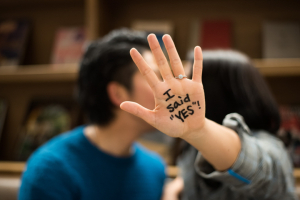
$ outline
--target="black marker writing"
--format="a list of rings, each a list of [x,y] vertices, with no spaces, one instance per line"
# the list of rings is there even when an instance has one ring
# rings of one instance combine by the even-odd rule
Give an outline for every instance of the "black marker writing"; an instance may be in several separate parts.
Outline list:
[[[168,98],[165,100],[167,101],[175,96],[176,95],[172,95],[172,97],[169,93],[169,91],[172,89],[167,90],[165,93],[162,94],[165,95],[167,94]]]
[[[176,101],[173,103],[173,107],[172,104],[169,104],[167,107],[168,110],[169,108],[169,112],[172,112],[180,106],[184,104],[185,103],[190,102],[190,99],[188,94],[186,94],[186,96],[182,101],[182,97],[180,96],[178,96],[178,97],[180,101]],[[168,92],[169,90],[163,94],[167,94],[169,97],[166,101],[174,97],[176,95],[170,96]],[[193,102],[193,104],[196,104],[196,102]]]
[[[194,110],[190,108],[192,108],[193,107],[189,105],[187,108],[188,111],[190,111],[189,114],[192,115],[194,114]]]
[[[192,101],[187,93],[185,97],[178,96],[178,97],[177,101],[174,101],[174,103],[170,103],[167,107],[170,113],[174,112],[178,107],[183,105],[185,103],[191,102],[191,104],[193,105],[189,105],[185,108],[178,111],[178,114],[175,114],[175,117],[179,119],[180,119],[183,123],[185,119],[191,115],[193,115],[195,112],[192,106],[198,104],[199,108],[200,109],[201,109],[199,101],[190,102]],[[165,100],[167,101],[170,99],[175,97],[175,95],[170,95],[169,92],[172,89],[169,89],[163,94],[168,96],[169,97]],[[171,120],[175,119],[173,113],[170,117]]]
[[[174,107],[175,109],[179,106],[183,104],[182,100],[181,99],[182,104],[181,104],[176,101],[174,103]]]
[[[186,109],[182,109],[181,112],[185,120],[189,115],[187,115],[187,111],[184,110]]]
[[[190,102],[190,99],[188,93],[184,99],[184,102]]]
[[[199,108],[200,109],[201,109],[199,101],[197,101]]]
[[[172,104],[169,104],[167,107],[168,110],[169,108],[169,112],[173,112],[174,111],[174,107],[173,109]]]
[[[176,117],[182,121],[183,122],[184,122],[184,118],[183,120],[181,116],[181,111],[178,111],[178,115],[175,114],[175,118]]]
[[[185,119],[189,116],[188,114],[192,115],[194,114],[194,110],[189,108],[193,106],[188,106],[187,109],[189,111],[186,111],[186,109],[183,109],[178,111],[178,115],[175,114],[175,117],[179,119],[183,122],[184,122],[184,118]],[[171,120],[173,120],[173,115],[170,116]],[[187,112],[190,111],[189,113]]]

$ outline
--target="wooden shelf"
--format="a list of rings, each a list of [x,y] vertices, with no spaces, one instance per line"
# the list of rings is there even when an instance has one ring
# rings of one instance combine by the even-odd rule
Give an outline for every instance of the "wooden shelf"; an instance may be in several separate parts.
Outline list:
[[[0,68],[0,82],[11,82],[9,83],[16,82],[46,82],[69,81],[75,81],[77,77],[78,71],[78,64],[61,64],[59,65],[39,65],[27,66],[23,66],[12,68],[6,67]]]
[[[22,173],[25,168],[25,162],[0,162],[0,173]]]
[[[69,81],[76,81],[78,73],[78,64],[61,64],[59,65],[42,65],[22,66],[14,68],[7,68],[9,67],[0,68],[0,82],[4,83],[11,82],[46,82]],[[300,76],[300,59],[253,59],[253,62],[263,76],[281,76]]]
[[[299,76],[300,74],[300,59],[253,59],[253,62],[263,76],[281,76],[279,77],[286,76]]]

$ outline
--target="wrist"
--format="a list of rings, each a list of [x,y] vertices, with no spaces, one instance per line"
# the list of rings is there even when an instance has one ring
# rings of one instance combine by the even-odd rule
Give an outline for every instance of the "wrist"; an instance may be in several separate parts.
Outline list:
[[[222,171],[230,168],[235,161],[241,149],[241,142],[239,137],[237,133],[231,129],[224,126],[218,124],[208,119],[205,119],[205,122],[202,128],[190,134],[183,137],[182,138],[197,149],[208,162],[213,165],[216,170]]]
[[[209,121],[211,121],[206,118],[204,118],[203,122],[202,122],[200,127],[199,128],[185,134],[180,137],[182,139],[188,142],[192,140],[198,139],[203,137],[204,135],[205,137],[205,131],[206,133],[205,128],[206,130],[208,125],[209,127]]]

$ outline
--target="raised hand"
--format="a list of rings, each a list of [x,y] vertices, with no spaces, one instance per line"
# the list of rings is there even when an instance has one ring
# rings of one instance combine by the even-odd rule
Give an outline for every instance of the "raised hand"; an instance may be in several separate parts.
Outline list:
[[[201,78],[202,76],[202,52],[200,47],[196,47],[194,51],[194,58],[193,75],[192,80],[185,78],[180,79],[181,75],[185,76],[183,66],[174,44],[170,36],[166,34],[163,38],[163,41],[167,50],[170,59],[171,69],[154,34],[150,34],[148,37],[149,44],[163,79],[163,82],[159,80],[155,73],[148,65],[140,54],[136,49],[132,49],[130,53],[133,60],[152,89],[155,97],[155,110],[149,110],[134,102],[123,102],[120,108],[141,118],[162,132],[172,137],[182,137],[200,130],[203,128],[205,121],[205,105],[204,92]]]

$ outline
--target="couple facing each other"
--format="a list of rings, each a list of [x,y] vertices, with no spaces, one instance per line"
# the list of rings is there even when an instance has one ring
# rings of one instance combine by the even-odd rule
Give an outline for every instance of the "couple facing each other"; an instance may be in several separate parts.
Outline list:
[[[244,55],[231,51],[207,51],[202,53],[200,47],[194,48],[193,61],[193,70],[191,79],[187,78],[171,36],[165,35],[163,40],[170,59],[170,67],[155,36],[151,33],[148,37],[148,43],[144,33],[120,29],[112,32],[100,40],[91,43],[87,49],[81,62],[78,81],[78,100],[90,123],[56,137],[41,147],[32,155],[27,164],[27,168],[23,175],[19,198],[24,199],[167,199],[178,199],[179,193],[182,199],[297,199],[294,190],[292,166],[282,143],[273,135],[279,127],[280,119],[276,104],[261,76]],[[181,168],[181,178],[164,186],[165,178],[165,164],[159,156],[145,149],[134,141],[141,135],[154,127],[169,136],[182,139],[187,142],[180,153],[178,164]]]

